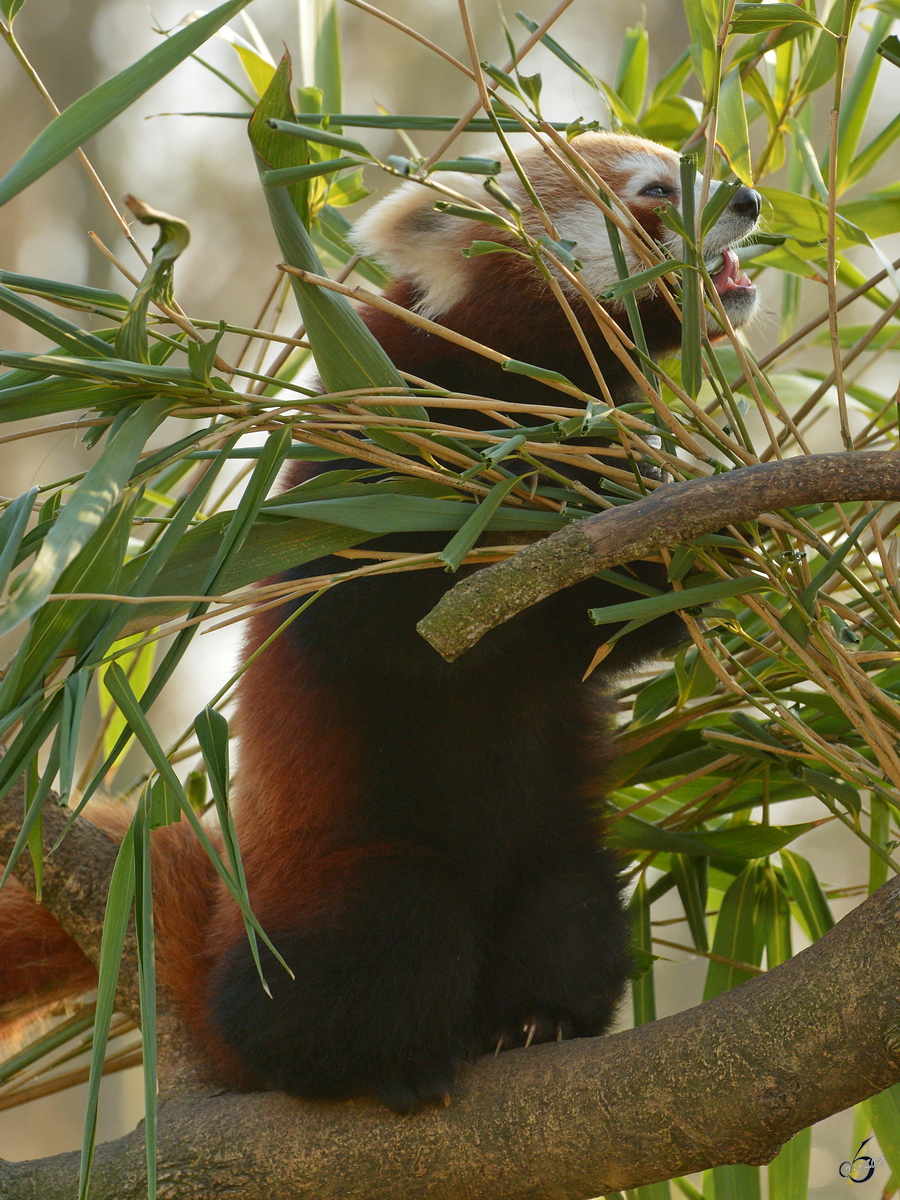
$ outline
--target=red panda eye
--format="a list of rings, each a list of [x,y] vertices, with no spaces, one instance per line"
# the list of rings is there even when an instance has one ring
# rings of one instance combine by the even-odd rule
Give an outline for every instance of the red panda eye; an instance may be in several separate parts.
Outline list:
[[[667,198],[673,194],[677,190],[670,185],[660,182],[654,182],[647,185],[641,189],[639,194],[642,196],[651,196],[657,198]]]

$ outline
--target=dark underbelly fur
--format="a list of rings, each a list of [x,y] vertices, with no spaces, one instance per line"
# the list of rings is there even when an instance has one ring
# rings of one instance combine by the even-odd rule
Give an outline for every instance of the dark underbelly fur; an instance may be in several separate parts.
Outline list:
[[[274,928],[262,921],[296,975],[292,982],[261,947],[273,1000],[262,995],[246,941],[234,946],[213,977],[212,1001],[218,1030],[262,1085],[305,1097],[377,1096],[396,1111],[410,1111],[447,1096],[459,1064],[482,1052],[556,1039],[600,1035],[609,1027],[630,971],[629,935],[617,862],[603,844],[598,805],[610,756],[603,686],[610,676],[683,639],[683,625],[674,614],[642,628],[636,639],[621,642],[589,683],[580,680],[604,634],[587,617],[588,608],[633,598],[635,594],[592,579],[557,594],[492,632],[456,663],[448,664],[415,632],[415,625],[455,580],[432,570],[341,585],[319,598],[285,633],[284,653],[297,649],[339,692],[348,723],[357,729],[367,776],[357,799],[352,832],[335,840],[372,850],[349,877],[335,874],[332,893],[322,897],[323,918]],[[428,550],[446,537],[402,535],[371,544]],[[288,573],[293,578],[347,569],[347,560],[329,557]],[[661,568],[635,563],[642,577],[664,587]]]

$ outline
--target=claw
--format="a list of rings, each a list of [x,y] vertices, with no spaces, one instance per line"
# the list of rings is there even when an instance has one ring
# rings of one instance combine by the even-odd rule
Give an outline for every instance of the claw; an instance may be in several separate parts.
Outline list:
[[[501,1035],[497,1042],[494,1054],[495,1057],[499,1056],[504,1047],[505,1043],[505,1036]]]
[[[524,1048],[528,1048],[531,1044],[537,1031],[537,1026],[536,1022],[532,1022],[523,1026],[523,1031],[526,1035],[526,1038]]]

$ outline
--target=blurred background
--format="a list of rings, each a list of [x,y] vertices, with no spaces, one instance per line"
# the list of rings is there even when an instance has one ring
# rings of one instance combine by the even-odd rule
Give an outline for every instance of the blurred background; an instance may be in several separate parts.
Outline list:
[[[276,277],[278,255],[241,118],[171,115],[194,112],[247,113],[247,102],[198,61],[187,61],[84,148],[116,205],[126,191],[189,222],[192,244],[176,265],[177,300],[190,316],[253,325]],[[131,287],[89,236],[91,231],[128,270],[139,275],[142,269],[108,208],[74,155],[1,210],[0,217],[0,268],[127,292]],[[136,0],[28,0],[16,20],[16,38],[60,109],[159,44],[156,28],[171,29],[189,13],[181,0],[155,0],[152,8]],[[462,74],[396,29],[348,3],[341,8],[345,76],[344,111],[457,115],[474,100],[473,86]],[[552,33],[601,79],[614,80],[623,31],[643,19],[649,31],[651,87],[684,50],[688,37],[680,0],[575,0]],[[84,1087],[0,1113],[0,1156],[17,1160],[74,1149],[80,1145]],[[164,744],[176,735],[234,669],[241,626],[197,637],[155,720]],[[84,469],[89,458],[72,432],[15,442],[18,426],[6,425],[0,443],[0,493],[9,496]],[[6,46],[0,48],[0,174],[9,168],[48,121],[48,108]],[[879,1196],[888,1180],[884,1167],[866,1185],[840,1181],[837,1166],[851,1155],[852,1122],[844,1115],[823,1124],[815,1133],[811,1181],[815,1197],[836,1198],[851,1189],[858,1200]],[[549,120],[608,120],[596,94],[540,47],[526,59],[526,70],[543,74],[542,106]],[[385,0],[384,9],[465,62],[467,54],[455,0]],[[134,1127],[142,1112],[140,1069],[134,1068],[106,1078],[101,1101],[99,1139],[114,1138]],[[296,82],[303,82],[295,0],[256,0],[247,10],[276,59],[285,45],[294,59]],[[706,963],[674,952],[656,978],[659,1016],[700,1002]],[[815,855],[827,884],[838,887],[865,880],[867,867],[860,844],[836,835],[833,854],[828,850],[828,831],[815,831]],[[471,0],[480,58],[506,62],[507,49],[493,0]],[[223,39],[214,39],[199,52],[202,59],[240,84],[245,83],[235,53]],[[42,350],[41,338],[0,314],[0,346],[19,350]],[[872,111],[876,123],[896,111],[896,75],[883,77]],[[378,155],[409,152],[397,135],[366,130],[366,139]],[[770,345],[776,321],[764,315],[750,339]],[[454,148],[466,154],[490,144],[489,139],[467,134]],[[819,817],[820,809],[797,803],[784,822]],[[534,0],[525,14],[540,22],[553,7],[547,0]],[[436,147],[443,135],[422,134],[416,144],[426,154]],[[136,239],[149,253],[154,231],[135,226]],[[141,768],[134,754],[120,773],[125,779]],[[857,901],[837,901],[836,917]],[[509,11],[517,42],[525,34]],[[249,32],[239,18],[232,28],[246,38]],[[369,187],[384,187],[384,179],[372,176]],[[848,861],[847,848],[860,852],[857,861]],[[834,449],[827,436],[816,449]],[[821,309],[821,293],[809,305]],[[805,838],[796,847],[808,854]]]

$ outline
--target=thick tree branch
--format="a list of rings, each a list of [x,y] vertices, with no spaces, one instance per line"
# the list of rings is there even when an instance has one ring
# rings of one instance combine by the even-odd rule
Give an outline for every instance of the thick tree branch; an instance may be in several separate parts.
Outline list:
[[[772,971],[693,1010],[611,1037],[542,1046],[480,1059],[464,1076],[452,1105],[402,1120],[367,1102],[305,1104],[275,1093],[243,1095],[183,1090],[160,1105],[160,1195],[185,1200],[240,1194],[246,1200],[291,1200],[310,1194],[321,1200],[455,1199],[578,1200],[729,1162],[767,1162],[794,1132],[900,1081],[900,878],[892,880],[812,947]],[[77,1153],[19,1164],[0,1163],[0,1195],[5,1200],[69,1200],[78,1178]],[[141,1130],[97,1148],[92,1193],[98,1200],[133,1200],[146,1195]],[[48,876],[44,897],[50,912],[68,912],[77,896],[85,906],[78,936],[87,950],[97,946],[96,922],[102,914],[103,871],[82,861]],[[96,845],[100,860],[110,865],[106,846]],[[97,885],[88,890],[82,877],[84,871]]]
[[[859,500],[900,500],[900,452],[855,452],[813,455],[736,469],[724,475],[663,485],[644,498],[574,523],[516,553],[509,559],[468,576],[450,590],[416,628],[447,661],[456,659],[491,629],[553,593],[618,564],[639,559],[659,550],[757,517],[764,512],[811,503]]]

